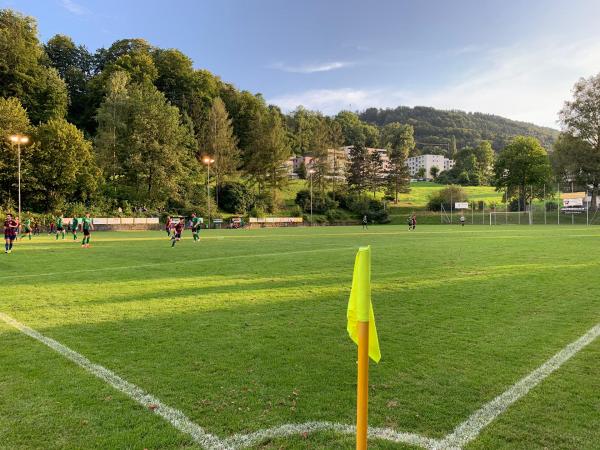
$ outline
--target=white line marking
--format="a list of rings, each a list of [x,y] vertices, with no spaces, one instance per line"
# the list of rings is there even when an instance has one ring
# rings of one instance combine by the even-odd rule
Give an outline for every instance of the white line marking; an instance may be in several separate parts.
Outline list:
[[[163,403],[157,398],[146,392],[137,386],[128,382],[104,367],[93,363],[82,355],[59,343],[22,324],[6,314],[0,312],[0,319],[30,337],[42,343],[116,389],[129,397],[147,409],[162,417],[178,430],[192,437],[193,440],[204,448],[211,450],[227,450],[232,449],[216,437],[206,432],[199,426],[186,417],[182,412]]]
[[[0,311],[0,319],[32,338],[44,344],[128,396],[144,407],[155,405],[153,412],[162,417],[179,430],[191,436],[199,445],[208,450],[232,450],[246,448],[274,438],[323,431],[331,431],[344,434],[355,434],[355,426],[328,422],[309,422],[301,424],[287,424],[246,434],[236,434],[224,440],[208,433],[189,419],[180,411],[164,404],[159,400],[105,368],[90,361],[82,355],[26,326]],[[473,440],[495,419],[580,351],[600,336],[600,323],[593,327],[584,335],[561,350],[543,364],[473,414],[441,440],[423,436],[413,433],[401,432],[388,428],[369,428],[369,437],[399,443],[404,443],[432,450],[453,450],[460,449]]]
[[[436,449],[448,449],[461,448],[479,435],[481,431],[501,414],[505,412],[507,408],[524,396],[532,389],[581,350],[600,336],[600,322],[579,339],[568,345],[539,367],[523,378],[507,390],[475,412],[465,421],[456,427],[453,432],[445,437]]]
[[[297,254],[312,253],[343,250],[355,250],[357,247],[338,247],[313,249],[309,250],[286,251],[258,254],[252,254],[234,255],[186,260],[185,264],[207,261],[222,260],[244,258],[254,258],[279,256],[283,256]],[[167,265],[172,267],[174,262],[157,262],[144,264],[127,266],[114,266],[76,270],[68,272],[70,274],[106,271],[135,269]],[[0,277],[0,280],[7,279],[24,278],[63,275],[67,272],[49,272],[45,273],[13,275]]]
[[[321,422],[310,422],[299,424],[287,424],[267,429],[260,430],[246,435],[238,434],[231,436],[224,441],[236,449],[241,449],[253,446],[270,439],[304,434],[308,434],[323,431],[331,431],[343,434],[355,434],[356,430],[355,425],[347,425],[336,423],[319,421]],[[369,427],[369,438],[376,438],[399,443],[404,443],[427,448],[434,448],[434,446],[440,444],[438,440],[411,433],[397,432],[388,428],[375,428]]]

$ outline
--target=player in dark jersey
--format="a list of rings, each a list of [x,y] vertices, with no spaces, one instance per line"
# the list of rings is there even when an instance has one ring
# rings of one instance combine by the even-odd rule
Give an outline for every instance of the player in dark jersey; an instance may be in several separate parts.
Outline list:
[[[73,240],[76,241],[77,239],[77,233],[79,226],[79,218],[75,217],[74,217],[71,222],[71,229],[73,236]]]
[[[32,227],[31,222],[32,222],[30,217],[27,217],[24,222],[23,231],[22,229],[21,238],[23,240],[24,236],[28,236],[28,239],[31,240],[32,238]]]
[[[200,238],[199,236],[201,223],[201,219],[197,217],[195,213],[193,213],[192,216],[191,222],[192,226],[192,230],[194,242],[198,243]]]
[[[63,240],[65,239],[64,220],[62,213],[56,219],[56,240],[60,239],[59,238],[59,235],[61,235]]]
[[[171,238],[172,242],[172,247],[174,247],[176,243],[177,242],[181,239],[182,233],[185,227],[185,218],[180,216],[179,220],[175,226],[175,231]]]
[[[171,232],[173,225],[173,221],[171,217],[172,216],[167,216],[165,226],[165,230],[169,239],[171,236]]]
[[[17,220],[15,220],[11,214],[7,214],[6,218],[4,222],[4,229],[5,249],[5,253],[11,253],[12,251],[13,244],[17,236],[19,225]]]
[[[84,236],[82,243],[82,248],[90,248],[90,240],[91,232],[94,228],[93,224],[93,220],[90,216],[90,213],[86,213],[84,217],[81,222],[81,226]]]

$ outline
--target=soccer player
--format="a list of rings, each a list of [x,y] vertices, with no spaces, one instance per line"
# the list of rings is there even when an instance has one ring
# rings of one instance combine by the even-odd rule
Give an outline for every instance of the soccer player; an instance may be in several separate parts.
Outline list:
[[[57,241],[59,237],[59,233],[61,235],[63,240],[65,239],[65,235],[64,224],[63,222],[64,220],[62,212],[56,219],[56,239]]]
[[[21,235],[21,239],[23,239],[24,235],[28,236],[28,239],[31,240],[32,238],[32,233],[31,218],[27,217],[24,222],[24,226]]]
[[[180,217],[178,222],[175,226],[175,231],[171,238],[172,242],[172,247],[176,246],[175,245],[181,238],[182,233],[185,227],[185,221],[184,217]]]
[[[5,249],[5,253],[8,254],[12,252],[13,244],[17,236],[17,232],[19,227],[18,221],[14,219],[11,214],[7,214],[6,218],[4,222],[4,229]]]
[[[412,230],[415,230],[417,222],[416,215],[414,212],[412,215],[411,221],[412,223]]]
[[[461,215],[460,219],[460,223],[463,228],[465,224],[465,219],[464,215]]]
[[[82,230],[84,235],[82,242],[82,248],[90,248],[90,238],[91,232],[94,228],[93,224],[93,220],[90,216],[90,212],[87,212],[82,220],[81,225]]]
[[[199,235],[201,223],[200,220],[195,213],[194,214],[193,212],[191,221],[192,225],[192,230],[194,242],[198,243],[200,238]]]
[[[79,226],[79,220],[77,217],[73,217],[71,224],[71,228],[73,236],[73,240],[76,241],[77,239],[77,233]]]
[[[412,229],[412,216],[409,215],[407,219],[408,229],[410,232]]]
[[[165,227],[165,230],[169,239],[171,236],[171,230],[173,225],[173,221],[171,217],[172,216],[167,216]]]
[[[368,219],[367,215],[364,215],[362,221],[362,226],[363,230],[366,229],[368,230]]]

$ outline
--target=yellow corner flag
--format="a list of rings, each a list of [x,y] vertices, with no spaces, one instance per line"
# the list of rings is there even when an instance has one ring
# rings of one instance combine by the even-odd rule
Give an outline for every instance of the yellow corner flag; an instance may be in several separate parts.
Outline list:
[[[371,359],[378,363],[381,357],[372,304],[371,301],[371,248],[369,246],[359,248],[355,261],[352,286],[347,312],[347,330],[351,339],[359,346],[359,322],[366,322],[369,324],[368,329],[368,354]]]

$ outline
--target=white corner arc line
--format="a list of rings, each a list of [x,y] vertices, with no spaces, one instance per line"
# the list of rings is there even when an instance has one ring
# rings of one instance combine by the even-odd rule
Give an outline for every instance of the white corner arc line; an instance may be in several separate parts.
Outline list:
[[[153,412],[168,421],[173,427],[190,436],[200,445],[207,450],[233,450],[252,446],[269,439],[322,431],[331,431],[343,434],[355,434],[355,426],[329,422],[310,422],[299,424],[287,424],[246,434],[236,434],[224,440],[208,433],[188,418],[180,411],[164,404],[155,397],[123,379],[111,371],[90,361],[82,355],[26,326],[0,311],[0,319],[25,334],[42,343],[126,395],[144,407],[154,404]],[[441,439],[435,439],[412,433],[396,431],[390,428],[369,427],[369,438],[381,439],[393,442],[409,444],[431,450],[451,450],[460,449],[478,436],[480,432],[511,406],[580,351],[600,336],[600,322],[580,338],[569,344],[536,369],[531,372],[493,400],[487,403],[455,428],[453,432]]]
[[[460,448],[476,438],[485,427],[507,410],[510,406],[521,398],[580,351],[600,336],[600,323],[593,327],[584,335],[575,341],[569,344],[539,367],[527,375],[501,394],[486,404],[474,413],[442,440],[435,449],[449,449]]]
[[[253,446],[274,438],[278,438],[296,435],[307,434],[324,431],[331,431],[342,434],[356,434],[356,426],[323,421],[316,421],[297,424],[286,424],[267,429],[260,430],[246,435],[240,434],[233,435],[225,440],[226,443],[237,449],[241,449]],[[430,449],[434,449],[441,441],[412,433],[398,432],[388,428],[377,428],[369,427],[368,434],[370,439],[376,438],[398,443],[403,443]]]
[[[146,392],[139,387],[125,380],[104,367],[93,363],[82,355],[54,340],[45,336],[21,323],[0,311],[0,317],[4,322],[20,331],[26,335],[40,342],[108,384],[125,395],[169,422],[173,427],[190,436],[197,443],[207,450],[230,450],[232,449],[216,437],[206,432],[198,425],[193,422],[180,411],[163,403],[157,398]],[[148,408],[152,404],[152,409]]]

